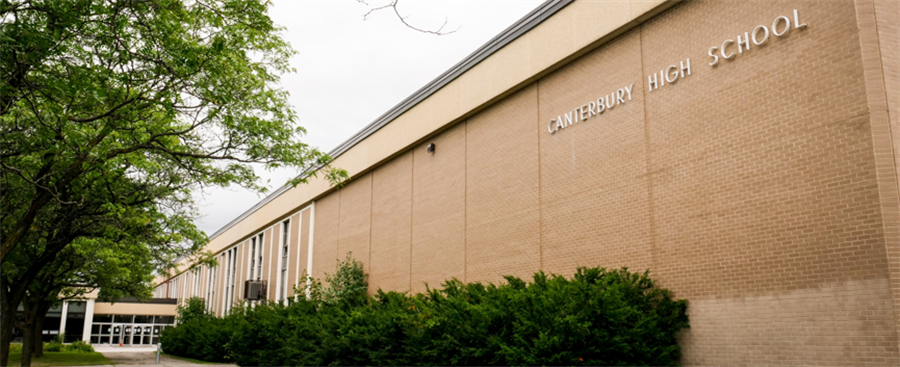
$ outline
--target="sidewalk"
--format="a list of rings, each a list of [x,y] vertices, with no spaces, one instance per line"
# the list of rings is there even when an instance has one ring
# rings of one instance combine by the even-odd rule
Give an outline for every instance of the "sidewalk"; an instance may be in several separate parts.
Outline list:
[[[156,346],[94,346],[95,351],[101,353],[108,358],[113,364],[108,367],[123,366],[152,366],[175,367],[195,367],[199,366],[212,367],[234,367],[234,365],[224,364],[219,365],[213,364],[198,364],[164,355],[160,359],[160,364],[156,364]]]

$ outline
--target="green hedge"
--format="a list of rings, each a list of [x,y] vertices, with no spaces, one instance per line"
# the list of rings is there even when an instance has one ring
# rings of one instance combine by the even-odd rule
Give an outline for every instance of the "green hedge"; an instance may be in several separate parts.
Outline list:
[[[674,300],[668,291],[656,287],[648,275],[600,268],[580,268],[572,278],[537,273],[530,284],[510,276],[504,285],[464,284],[457,280],[447,281],[442,289],[414,295],[379,291],[374,297],[357,297],[339,302],[300,299],[287,306],[271,303],[252,308],[237,308],[227,318],[192,320],[164,331],[161,341],[167,353],[210,361],[236,363],[242,366],[275,365],[676,365],[681,353],[675,336],[688,325],[685,300]]]
[[[237,318],[237,314],[224,318],[202,318],[192,319],[175,327],[165,328],[161,334],[160,341],[165,353],[212,362],[229,362],[227,345],[231,339],[235,329],[234,322]]]

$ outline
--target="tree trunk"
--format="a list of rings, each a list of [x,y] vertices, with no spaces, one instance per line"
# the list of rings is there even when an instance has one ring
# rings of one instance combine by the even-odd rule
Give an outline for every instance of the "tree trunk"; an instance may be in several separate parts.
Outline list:
[[[22,367],[29,366],[33,358],[39,357],[43,355],[43,343],[42,328],[44,319],[55,300],[49,300],[39,295],[35,296],[39,298],[27,297],[23,303],[25,311],[25,319],[24,326],[25,336],[23,346]]]
[[[5,300],[0,303],[0,366],[8,366],[10,346],[14,326],[13,325],[15,321],[15,308],[9,309]]]
[[[42,326],[43,320],[49,310],[52,301],[48,301],[39,294],[30,297],[26,297],[23,303],[25,314],[24,321],[22,327],[24,332],[23,351],[21,365],[23,367],[29,367],[33,358],[41,356],[43,347],[42,334]]]
[[[38,314],[33,323],[33,328],[35,337],[33,353],[33,358],[43,357],[43,325],[44,317],[46,314],[45,312],[43,316]]]
[[[47,314],[52,306],[55,302],[54,300],[42,299],[38,304],[37,313],[33,322],[36,337],[34,353],[35,358],[43,356],[43,325]]]
[[[21,365],[23,367],[30,367],[33,354],[35,338],[34,331],[33,323],[30,322],[29,323],[26,316],[26,321],[23,328],[24,336],[22,352]]]

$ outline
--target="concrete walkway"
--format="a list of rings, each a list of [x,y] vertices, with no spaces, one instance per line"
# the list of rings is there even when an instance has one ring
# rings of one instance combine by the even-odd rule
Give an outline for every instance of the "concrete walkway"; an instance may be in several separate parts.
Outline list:
[[[209,367],[234,367],[234,365],[224,364],[220,365],[210,364],[197,364],[183,360],[163,355],[160,359],[160,364],[156,364],[156,346],[125,346],[121,347],[115,346],[94,346],[95,351],[101,353],[108,358],[113,363],[108,367],[121,366],[153,366],[176,367],[196,367],[200,366]]]

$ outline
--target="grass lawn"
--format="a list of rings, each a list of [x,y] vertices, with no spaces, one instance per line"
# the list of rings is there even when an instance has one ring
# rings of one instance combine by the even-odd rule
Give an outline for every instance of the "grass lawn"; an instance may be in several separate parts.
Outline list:
[[[51,352],[45,351],[42,357],[32,359],[32,367],[49,366],[80,366],[103,365],[111,365],[111,361],[100,353],[94,352],[73,352],[69,351]],[[22,353],[11,352],[9,356],[9,361],[8,366],[19,366],[21,362]]]
[[[173,355],[163,352],[162,355],[167,357],[184,361],[199,364],[223,364],[220,362],[209,362],[190,358],[186,357],[177,356]],[[156,353],[157,352],[152,352],[152,354],[155,358]]]

